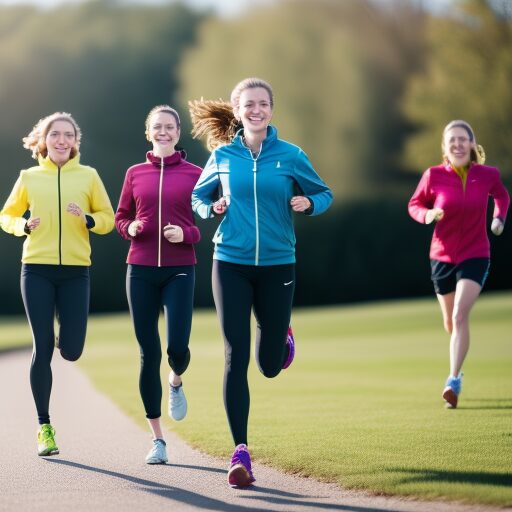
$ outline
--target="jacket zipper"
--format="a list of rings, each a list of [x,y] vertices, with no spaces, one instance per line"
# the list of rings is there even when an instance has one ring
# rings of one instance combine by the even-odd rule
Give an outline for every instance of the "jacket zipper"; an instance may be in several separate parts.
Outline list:
[[[457,248],[455,252],[455,263],[459,263],[458,259],[461,242],[463,238],[464,226],[465,215],[466,203],[466,192],[467,186],[469,182],[469,167],[466,176],[466,183],[464,184],[463,180],[457,175],[459,174],[454,172],[457,176],[461,182],[462,192],[462,202],[463,206],[462,211],[462,216],[463,222],[460,223],[459,237],[457,245]]]
[[[159,184],[159,189],[158,212],[159,212],[158,219],[158,267],[161,267],[161,245],[162,239],[161,241],[162,235],[162,213],[161,209],[162,205],[162,196],[163,180],[164,160],[162,156],[161,161],[160,175]]]
[[[62,226],[61,203],[61,168],[62,167],[58,166],[58,211],[59,233],[58,243],[59,259],[59,265],[62,265]]]
[[[259,220],[258,209],[257,186],[257,160],[261,153],[262,148],[262,144],[260,144],[260,148],[257,155],[254,157],[252,152],[250,148],[248,148],[250,154],[253,161],[253,192],[255,208],[255,231],[256,229],[255,238],[255,265],[258,266],[259,264]]]

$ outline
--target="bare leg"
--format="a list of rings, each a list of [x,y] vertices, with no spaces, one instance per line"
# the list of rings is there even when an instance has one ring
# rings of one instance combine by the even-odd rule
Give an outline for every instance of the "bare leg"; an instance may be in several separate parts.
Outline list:
[[[161,425],[160,418],[156,418],[152,419],[148,419],[148,423],[150,427],[153,434],[153,438],[156,439],[164,439],[163,434],[161,427]]]
[[[443,295],[437,294],[437,296],[441,309],[443,317],[443,324],[445,329],[448,334],[452,335],[453,326],[452,319],[454,306],[455,296],[455,292],[453,292]]]
[[[182,381],[181,376],[178,375],[171,371],[169,377],[169,382],[172,386],[177,387],[181,385],[182,383]]]
[[[458,281],[455,293],[455,299],[453,308],[452,321],[453,329],[450,342],[450,375],[456,378],[460,372],[469,348],[470,337],[469,330],[469,314],[479,295],[482,288],[477,282],[467,279],[462,279]]]

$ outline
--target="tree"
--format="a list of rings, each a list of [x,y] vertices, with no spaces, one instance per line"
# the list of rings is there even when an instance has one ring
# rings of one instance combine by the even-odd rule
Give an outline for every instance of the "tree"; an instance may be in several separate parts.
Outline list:
[[[512,179],[512,151],[509,144],[512,139],[512,88],[512,12],[504,8],[507,4],[489,0],[469,0],[457,3],[450,16],[445,18],[431,17],[427,24],[427,56],[424,68],[411,79],[404,103],[404,110],[417,129],[407,143],[405,158],[407,164],[418,171],[424,170],[427,166],[441,161],[441,135],[443,127],[452,119],[465,119],[472,125],[478,141],[486,150],[488,164],[499,166],[507,180]]]

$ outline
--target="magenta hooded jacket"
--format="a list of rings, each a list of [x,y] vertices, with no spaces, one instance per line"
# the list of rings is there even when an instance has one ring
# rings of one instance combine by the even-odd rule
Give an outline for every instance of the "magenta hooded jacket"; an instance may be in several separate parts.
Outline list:
[[[131,242],[126,263],[150,266],[172,266],[191,265],[196,263],[194,246],[200,239],[200,233],[194,222],[191,206],[191,193],[201,173],[202,169],[185,160],[185,153],[177,151],[172,155],[163,159],[148,151],[146,162],[134,165],[127,170],[115,218],[115,225],[121,236]],[[171,243],[163,235],[163,227],[169,223],[183,228],[184,240],[180,243]],[[128,233],[129,224],[137,219],[143,222],[143,230],[133,239]]]
[[[434,208],[444,209],[444,217],[436,223],[430,247],[430,258],[456,264],[471,258],[490,258],[490,246],[486,226],[488,201],[491,195],[494,200],[493,218],[499,217],[504,223],[510,202],[509,195],[501,180],[498,168],[475,164],[471,164],[468,170],[465,189],[460,177],[448,163],[426,169],[408,205],[409,215],[418,222],[424,223],[427,210]]]

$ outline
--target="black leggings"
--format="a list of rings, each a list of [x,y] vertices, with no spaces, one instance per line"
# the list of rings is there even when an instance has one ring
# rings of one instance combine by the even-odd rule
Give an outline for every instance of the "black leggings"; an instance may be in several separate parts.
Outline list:
[[[240,265],[214,260],[212,271],[212,285],[215,303],[225,343],[224,403],[233,439],[236,445],[243,443],[247,444],[247,429],[250,400],[247,376],[250,354],[250,317],[252,308],[257,322],[256,343],[256,358],[259,369],[267,377],[271,378],[278,375],[287,356],[286,345],[287,330],[290,320],[295,282],[295,265],[256,266]]]
[[[190,360],[189,341],[192,318],[195,277],[195,269],[194,265],[184,266],[160,267],[129,264],[127,271],[126,286],[129,305],[136,335],[140,348],[141,364],[139,382],[139,387],[147,418],[152,419],[161,417],[162,385],[160,375],[160,367],[162,354],[158,325],[160,311],[163,305],[167,330],[167,352],[169,365],[177,376],[183,374],[187,368]]]
[[[51,362],[55,345],[54,320],[56,314],[59,324],[58,347],[63,358],[70,361],[76,361],[82,353],[85,342],[90,292],[89,267],[82,266],[49,265],[39,264],[22,264],[20,281],[21,291],[27,317],[32,331],[33,341],[33,353],[30,372],[30,383],[38,415],[39,424],[50,423],[49,410],[49,403],[52,385]]]

